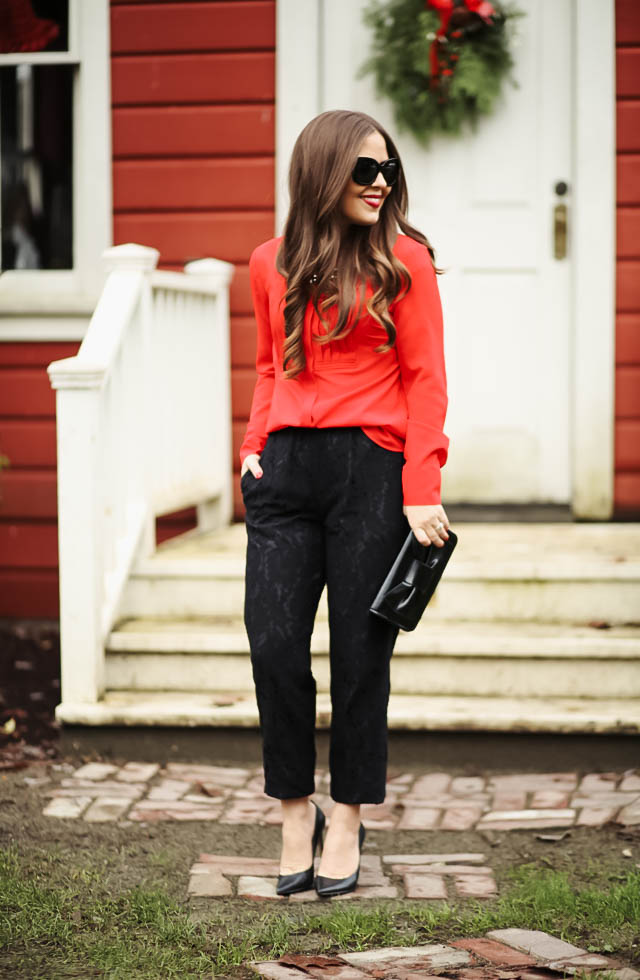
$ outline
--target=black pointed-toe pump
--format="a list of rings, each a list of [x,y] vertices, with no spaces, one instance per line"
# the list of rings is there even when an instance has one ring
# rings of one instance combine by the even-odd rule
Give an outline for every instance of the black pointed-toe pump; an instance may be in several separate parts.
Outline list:
[[[330,878],[318,875],[316,878],[315,883],[317,894],[322,897],[330,897],[354,891],[357,885],[360,868],[360,861],[356,871],[349,876],[339,879]],[[361,852],[366,833],[364,825],[361,823],[359,829],[359,851]]]
[[[310,867],[303,871],[290,874],[279,875],[276,890],[278,895],[287,895],[297,892],[311,890],[314,884],[314,864],[315,854],[318,844],[322,844],[322,836],[326,821],[325,814],[312,799],[316,809],[315,822],[312,843],[312,862]]]

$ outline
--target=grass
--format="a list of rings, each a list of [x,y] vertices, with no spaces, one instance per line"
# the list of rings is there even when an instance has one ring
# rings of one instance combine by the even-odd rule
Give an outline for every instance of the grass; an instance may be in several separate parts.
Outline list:
[[[411,902],[367,903],[367,907],[339,901],[322,907],[273,908],[235,900],[211,903],[212,917],[205,922],[195,922],[183,904],[167,892],[167,881],[152,879],[118,894],[109,879],[109,869],[101,857],[91,866],[74,866],[72,851],[36,849],[22,858],[15,845],[0,853],[0,974],[32,980],[95,976],[112,980],[249,976],[240,965],[248,960],[277,958],[287,952],[333,952],[388,945],[410,945],[485,934],[488,930],[512,926],[543,930],[588,949],[637,959],[640,928],[640,872],[612,873],[594,864],[587,872],[588,884],[572,882],[569,873],[526,864],[508,872],[498,900],[454,905]],[[151,872],[176,874],[167,858],[159,857]]]

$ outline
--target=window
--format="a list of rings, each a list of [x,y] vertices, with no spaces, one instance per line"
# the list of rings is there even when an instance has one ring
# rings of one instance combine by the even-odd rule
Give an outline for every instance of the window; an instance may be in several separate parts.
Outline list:
[[[29,313],[57,318],[58,339],[76,339],[78,323],[67,337],[59,313],[91,312],[104,279],[100,254],[112,243],[109,40],[109,0],[0,0],[0,315],[0,340],[7,338],[7,316]]]

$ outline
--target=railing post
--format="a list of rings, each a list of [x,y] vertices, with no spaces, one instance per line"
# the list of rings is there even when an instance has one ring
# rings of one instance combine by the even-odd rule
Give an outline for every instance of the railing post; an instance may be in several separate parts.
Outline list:
[[[143,274],[140,301],[143,335],[144,359],[144,374],[139,380],[138,390],[139,400],[139,411],[144,418],[143,431],[150,432],[155,424],[152,415],[152,381],[150,376],[152,333],[152,317],[151,274],[156,267],[161,252],[154,248],[133,243],[129,243],[105,249],[102,254],[103,262],[109,271],[139,272]],[[155,516],[150,506],[141,536],[138,552],[138,558],[148,557],[154,552],[156,547]],[[141,452],[151,453],[152,449],[152,440],[139,447]],[[145,470],[151,481],[152,461],[148,460]],[[148,501],[152,500],[152,489],[149,485],[147,496]]]
[[[63,703],[95,703],[103,696],[105,684],[104,642],[104,513],[102,471],[104,421],[103,390],[109,367],[105,343],[110,338],[97,339],[90,326],[88,335],[76,356],[51,363],[47,368],[52,387],[56,390],[57,456],[58,464],[58,536],[60,591],[61,692]],[[108,271],[129,272],[138,276],[153,269],[157,261],[158,251],[134,244],[104,250],[103,257]],[[98,317],[108,323],[111,315],[109,296],[117,303],[120,285],[108,276],[99,307],[91,321]],[[144,379],[140,398],[146,404]],[[130,298],[136,290],[127,289]],[[147,299],[145,320],[149,316]]]
[[[230,344],[229,286],[235,270],[234,264],[212,258],[205,258],[187,263],[184,267],[185,273],[191,276],[206,277],[206,281],[216,288],[215,321],[211,326],[215,331],[218,340],[216,364],[212,364],[212,372],[216,372],[214,381],[217,398],[216,418],[225,421],[220,426],[220,441],[215,450],[227,474],[220,496],[197,504],[196,510],[199,530],[206,531],[229,524],[233,515],[232,458],[231,361]]]
[[[92,373],[88,365],[80,377],[70,368],[75,357],[52,363],[48,368],[52,386],[57,390],[56,400],[58,475],[58,540],[60,592],[61,694],[66,702],[95,702],[102,696],[104,689],[104,655],[101,622],[103,561],[99,507],[100,499],[99,471],[100,411],[99,391],[105,375],[100,364]]]

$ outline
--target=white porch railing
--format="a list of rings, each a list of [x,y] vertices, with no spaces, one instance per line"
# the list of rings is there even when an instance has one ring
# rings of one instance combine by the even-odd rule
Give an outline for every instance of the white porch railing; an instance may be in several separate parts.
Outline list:
[[[155,516],[196,505],[199,526],[208,529],[230,522],[232,513],[230,368],[228,289],[234,266],[211,258],[189,263],[183,273],[156,271],[159,253],[154,249],[128,243],[104,251],[108,272],[104,288],[77,356],[50,363],[48,374],[57,398],[58,522],[60,586],[61,686],[65,702],[96,702],[104,693],[104,654],[106,638],[118,614],[118,606],[133,563],[155,550]]]

